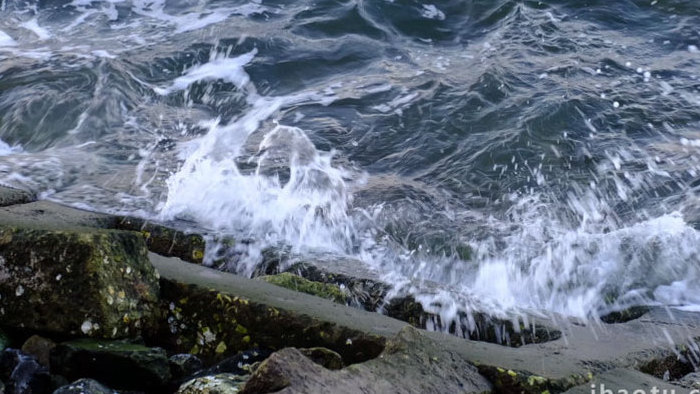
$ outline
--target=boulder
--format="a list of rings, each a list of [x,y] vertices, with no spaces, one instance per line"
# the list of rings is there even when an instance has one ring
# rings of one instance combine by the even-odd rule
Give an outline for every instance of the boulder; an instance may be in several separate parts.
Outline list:
[[[289,393],[387,393],[424,393],[428,392],[445,393],[477,393],[488,392],[492,389],[490,383],[478,373],[477,369],[449,349],[430,339],[413,327],[406,327],[394,338],[388,342],[386,348],[378,358],[337,371],[328,370],[310,360],[299,349],[289,348],[283,349],[270,356],[253,374],[243,388],[242,393],[268,393],[272,392]]]
[[[32,202],[36,199],[35,195],[29,192],[22,190],[10,188],[4,186],[0,186],[0,206],[7,206],[17,204],[23,204]]]
[[[45,394],[51,392],[51,378],[48,369],[40,364],[34,357],[23,353],[19,350],[15,349],[6,349],[0,355],[0,379],[7,383],[5,390],[7,394]]]
[[[80,339],[62,343],[55,347],[51,353],[51,368],[52,372],[62,375],[71,380],[82,378],[90,378],[95,379],[115,389],[152,391],[164,387],[171,378],[168,360],[165,350],[158,348],[151,348],[122,341],[97,340],[93,339]]]
[[[149,262],[145,245],[141,235],[132,232],[78,228],[74,229],[57,230],[18,225],[6,224],[0,227],[0,325],[17,328],[72,335],[110,338],[131,337],[151,328],[156,320],[158,285],[157,274]]]
[[[182,353],[180,354],[175,354],[169,358],[169,362],[171,377],[175,380],[185,378],[193,375],[204,368],[204,364],[199,358],[194,355],[186,353]]]
[[[22,352],[34,356],[40,364],[46,367],[49,367],[49,361],[50,351],[56,346],[55,342],[51,340],[37,335],[33,335],[25,341],[21,348]]]
[[[84,378],[76,381],[67,385],[62,386],[53,392],[53,394],[117,394],[117,392],[103,385],[99,382],[95,380],[91,379]]]
[[[142,219],[130,217],[118,217],[113,227],[116,229],[136,231],[140,232],[145,238],[148,249],[153,252],[165,256],[171,256],[178,257],[186,261],[198,264],[203,262],[205,250],[205,241],[202,235],[193,233],[186,233],[182,231],[156,224]]]
[[[338,285],[311,281],[300,276],[287,272],[274,275],[267,275],[256,278],[275,285],[324,298],[332,300],[341,304],[347,304],[349,300],[349,294],[343,291]]]
[[[181,385],[176,394],[234,394],[239,393],[240,388],[245,382],[246,377],[227,373],[200,377],[191,380]]]

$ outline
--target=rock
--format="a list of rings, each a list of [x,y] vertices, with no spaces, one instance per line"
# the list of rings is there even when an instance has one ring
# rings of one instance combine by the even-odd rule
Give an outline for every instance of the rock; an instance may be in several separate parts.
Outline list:
[[[4,186],[0,186],[0,206],[5,206],[19,204],[23,204],[32,202],[36,199],[35,195],[29,192],[22,190],[10,188]]]
[[[286,346],[307,347],[326,347],[339,353],[347,363],[363,361],[376,356],[381,352],[385,339],[378,335],[352,328],[357,322],[352,319],[355,312],[369,315],[362,321],[375,320],[378,316],[354,309],[333,309],[345,307],[323,299],[292,291],[262,282],[212,270],[198,265],[184,263],[180,260],[151,255],[151,260],[161,274],[161,294],[167,319],[155,341],[163,341],[163,346],[174,351],[195,354],[206,362],[215,362],[232,354],[252,348],[279,349]],[[383,329],[388,323],[395,324],[399,322],[382,321],[373,323],[374,330]],[[323,307],[322,320],[316,317],[320,311]]]
[[[83,229],[51,230],[6,224],[0,227],[0,322],[5,326],[71,335],[77,334],[94,337],[129,337],[152,328],[156,320],[158,286],[157,275],[147,258],[147,252],[143,239],[134,232]]]
[[[188,377],[193,375],[204,368],[203,362],[197,357],[191,354],[185,353],[173,355],[169,358],[169,362],[171,377],[176,380]]]
[[[159,348],[152,348],[121,341],[96,340],[92,339],[81,339],[59,344],[51,353],[51,366],[52,372],[63,375],[70,380],[75,380],[81,378],[93,378],[115,389],[132,390],[156,390],[167,384],[171,377],[168,359],[164,350]]]
[[[0,380],[0,394],[5,394],[5,387],[4,383]]]
[[[600,317],[601,321],[602,321],[608,324],[614,324],[623,323],[639,318],[648,312],[649,312],[650,308],[645,306],[635,306],[628,308],[621,311],[612,312]]]
[[[343,368],[343,364],[342,359],[339,354],[329,349],[317,347],[313,348],[299,349],[302,354],[303,354],[312,361],[324,367],[331,370],[338,370]]]
[[[112,390],[95,380],[91,379],[84,378],[75,381],[75,382],[63,386],[54,391],[53,394],[116,394],[116,391]]]
[[[224,373],[215,375],[195,378],[181,385],[177,392],[179,394],[234,394],[239,393],[240,387],[245,383],[245,377],[232,374]]]
[[[273,352],[262,350],[251,350],[238,353],[234,356],[224,359],[212,367],[205,370],[197,374],[197,376],[214,375],[221,373],[228,373],[238,375],[249,375],[258,363],[265,360]]]
[[[0,380],[4,380],[7,384],[5,391],[9,394],[42,394],[51,392],[51,379],[47,368],[39,364],[34,357],[27,355],[16,349],[5,349],[0,356]]]
[[[351,305],[370,311],[375,311],[382,305],[391,286],[380,281],[377,276],[372,272],[362,269],[364,265],[359,261],[334,257],[328,260],[312,260],[294,263],[274,260],[262,264],[267,267],[268,273],[280,270],[300,276],[310,281],[335,285],[340,287],[344,290]]]
[[[48,367],[49,365],[49,358],[50,352],[57,344],[51,340],[37,335],[33,335],[25,341],[21,348],[23,352],[36,357],[37,361],[43,366]]]
[[[340,289],[338,285],[319,282],[314,282],[297,275],[292,274],[288,272],[284,272],[276,275],[266,275],[255,278],[275,285],[324,298],[332,300],[341,304],[347,304],[349,299],[349,295]]]
[[[314,363],[302,354],[299,350],[292,348],[283,349],[270,356],[253,374],[243,388],[242,393],[267,393],[271,392],[290,393],[402,393],[477,393],[488,392],[492,389],[488,381],[477,372],[476,368],[439,343],[430,339],[413,327],[406,327],[394,338],[388,342],[385,350],[378,358],[337,371],[330,371]]]
[[[144,235],[148,249],[163,256],[174,256],[193,263],[200,264],[203,262],[205,250],[205,239],[199,234],[188,234],[184,232],[160,225],[149,222],[145,220],[131,217],[119,217],[116,221],[114,228],[124,230],[137,231]]]
[[[700,372],[692,372],[679,379],[677,383],[680,386],[691,389],[700,389]]]
[[[6,348],[9,346],[10,341],[8,336],[0,329],[0,352],[1,352]]]

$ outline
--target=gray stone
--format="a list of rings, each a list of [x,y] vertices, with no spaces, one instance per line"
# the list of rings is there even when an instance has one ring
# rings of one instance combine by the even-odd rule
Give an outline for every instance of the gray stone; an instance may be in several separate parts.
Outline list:
[[[700,372],[693,372],[686,375],[680,379],[677,383],[680,386],[692,389],[700,389]]]
[[[0,186],[0,206],[6,206],[18,204],[24,204],[35,201],[36,198],[35,195],[29,192],[22,190],[10,188],[4,186]]]
[[[170,371],[173,379],[181,379],[192,375],[204,368],[204,364],[199,358],[194,355],[186,353],[173,355],[169,359]]]

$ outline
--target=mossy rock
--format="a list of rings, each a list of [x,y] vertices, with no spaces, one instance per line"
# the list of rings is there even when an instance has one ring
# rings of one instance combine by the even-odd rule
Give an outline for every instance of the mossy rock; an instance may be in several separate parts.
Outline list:
[[[529,394],[558,393],[563,392],[571,388],[588,382],[593,379],[593,375],[588,372],[583,372],[579,375],[573,375],[566,378],[556,379],[547,378],[523,371],[516,371],[493,366],[483,365],[479,365],[478,369],[481,374],[490,380],[494,388],[494,392],[506,394]]]
[[[311,281],[300,276],[286,272],[275,275],[268,275],[255,278],[278,286],[332,300],[341,304],[347,304],[349,296],[339,286],[332,284]]]
[[[148,249],[155,253],[166,256],[178,257],[186,261],[201,265],[204,259],[206,242],[200,234],[188,233],[157,224],[152,223],[142,219],[127,217],[120,217],[116,219],[115,229],[136,231],[140,232],[145,238]]]
[[[166,316],[159,335],[155,339],[168,348],[178,352],[188,352],[196,355],[206,362],[215,362],[241,351],[255,348],[270,349],[278,349],[289,346],[304,348],[317,347],[326,347],[339,353],[347,364],[363,361],[374,357],[381,352],[385,338],[361,332],[329,322],[320,321],[303,314],[280,310],[262,303],[195,285],[188,285],[161,278],[161,295]]]
[[[70,380],[82,378],[93,378],[115,389],[152,391],[163,388],[170,379],[170,366],[165,350],[158,348],[151,348],[129,342],[88,339],[80,339],[59,344],[51,352],[51,366],[52,372],[64,376]]]
[[[158,286],[157,274],[148,259],[145,243],[137,233],[123,231],[86,229],[64,230],[50,230],[13,226],[0,227],[0,324],[7,327],[57,333],[64,335],[80,335],[105,338],[130,337],[153,328],[156,321]]]

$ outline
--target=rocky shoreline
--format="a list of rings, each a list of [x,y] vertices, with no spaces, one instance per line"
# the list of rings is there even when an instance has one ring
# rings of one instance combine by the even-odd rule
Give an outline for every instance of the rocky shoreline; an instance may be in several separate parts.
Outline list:
[[[587,393],[603,385],[610,389],[666,389],[681,393],[700,387],[695,368],[699,360],[700,314],[658,309],[638,309],[589,324],[561,319],[555,322],[540,317],[537,324],[494,320],[476,313],[456,323],[444,324],[409,296],[389,296],[391,287],[371,276],[346,271],[342,263],[318,261],[289,262],[283,254],[268,255],[252,280],[202,266],[206,238],[136,219],[94,213],[36,200],[27,192],[0,187],[0,393],[267,393],[272,392],[295,393]],[[445,333],[421,330],[429,326],[442,327]]]

